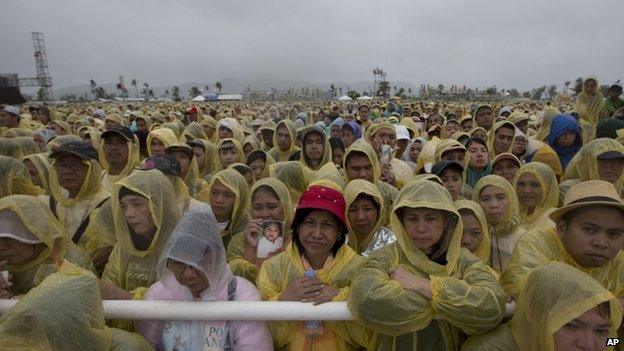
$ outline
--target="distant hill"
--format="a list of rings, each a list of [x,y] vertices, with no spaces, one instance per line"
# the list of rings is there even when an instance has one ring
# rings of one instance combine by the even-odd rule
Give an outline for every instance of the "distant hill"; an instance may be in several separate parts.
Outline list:
[[[330,83],[332,82],[318,84],[302,81],[274,81],[268,80],[248,82],[240,81],[233,79],[222,79],[222,94],[241,94],[249,87],[253,90],[269,90],[272,88],[279,90],[285,90],[292,89],[299,92],[302,88],[316,89],[317,87],[324,91],[329,91],[332,84],[334,85],[339,95],[339,88],[342,88],[342,93],[347,94],[347,88],[357,91],[360,95],[363,91],[368,91],[372,89],[373,85],[373,81],[339,82]],[[91,89],[89,84],[61,88],[53,90],[53,96],[59,98],[62,96],[72,94],[78,96],[85,94],[91,95]],[[209,83],[195,82],[187,82],[182,84],[177,85],[183,98],[188,98],[190,89],[195,86],[202,91],[207,83],[210,88],[210,92],[216,92],[214,86],[214,82]],[[412,83],[396,81],[398,82],[390,82],[390,86],[399,88],[403,87],[405,90],[412,89],[413,94],[417,93],[418,87]],[[156,97],[164,95],[166,89],[171,91],[175,84],[168,86],[149,87],[154,91]],[[119,94],[115,83],[107,83],[99,86],[101,86],[109,93],[114,93]],[[127,86],[130,97],[135,97],[137,91],[131,86]],[[143,88],[140,81],[141,85],[137,87],[140,93]]]

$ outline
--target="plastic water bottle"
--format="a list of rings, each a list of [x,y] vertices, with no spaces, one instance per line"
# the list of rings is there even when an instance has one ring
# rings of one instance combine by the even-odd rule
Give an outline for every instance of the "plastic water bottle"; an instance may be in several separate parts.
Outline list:
[[[308,330],[309,334],[320,334],[321,332],[321,321],[305,321],[304,323],[304,327]],[[314,269],[310,269],[304,272],[304,276],[310,278],[314,278],[316,277]]]

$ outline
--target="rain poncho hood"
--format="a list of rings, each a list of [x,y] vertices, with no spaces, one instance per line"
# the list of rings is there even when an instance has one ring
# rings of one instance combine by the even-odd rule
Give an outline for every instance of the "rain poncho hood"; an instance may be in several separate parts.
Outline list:
[[[192,300],[192,292],[186,287],[181,285],[176,279],[173,273],[168,267],[168,261],[171,259],[193,267],[208,280],[208,288],[202,292],[202,301],[216,300],[216,293],[229,283],[233,277],[230,267],[226,264],[225,250],[220,235],[216,219],[209,206],[203,205],[186,212],[180,219],[169,239],[157,267],[159,279],[165,287],[172,291],[183,289],[189,300]]]
[[[244,133],[242,127],[239,122],[235,119],[230,117],[226,117],[218,121],[217,126],[217,136],[218,134],[218,129],[222,127],[222,126],[226,128],[231,130],[233,134],[233,138],[237,140],[240,144],[244,142]]]
[[[566,171],[564,179],[578,178],[582,181],[591,180],[596,180],[600,179],[598,168],[598,156],[606,152],[613,151],[619,152],[624,154],[624,146],[614,139],[604,138],[600,138],[587,143],[580,151],[574,159],[577,159],[577,162],[570,162],[570,165]],[[617,190],[621,193],[624,182],[624,171],[617,180],[613,183]]]
[[[140,148],[138,139],[135,135],[132,142],[125,140],[128,148],[128,159],[124,167],[120,173],[116,175],[109,174],[110,166],[105,155],[104,148],[105,140],[100,144],[98,152],[99,156],[99,161],[105,171],[105,175],[103,182],[106,188],[110,189],[112,184],[129,175],[140,162]]]
[[[11,157],[0,156],[0,198],[15,194],[16,195],[30,195],[35,196],[42,195],[44,191],[32,183],[29,172],[25,165],[20,161]]]
[[[385,247],[372,254],[353,279],[348,306],[355,319],[376,332],[368,349],[383,350],[414,350],[433,349],[433,345],[443,345],[445,350],[456,350],[460,347],[463,334],[477,334],[493,328],[501,321],[504,310],[504,294],[492,270],[465,249],[460,249],[462,226],[458,212],[454,208],[451,196],[442,186],[430,181],[419,180],[408,182],[401,191],[391,214],[391,226],[397,237],[397,243]],[[439,242],[438,255],[446,258],[446,265],[436,263],[414,245],[408,237],[398,213],[403,208],[427,208],[443,211],[447,216],[449,224]],[[430,279],[432,298],[428,298],[414,291],[405,289],[400,283],[390,278],[390,272],[398,267],[405,269],[411,273]],[[461,280],[451,275],[461,273]]]
[[[513,184],[517,188],[517,183],[521,175],[526,173],[530,173],[538,179],[542,190],[542,198],[539,204],[534,210],[532,214],[527,214],[527,210],[519,202],[520,218],[522,225],[527,229],[531,229],[536,226],[541,227],[549,224],[551,222],[547,217],[552,211],[558,207],[559,201],[559,188],[556,176],[552,169],[545,164],[538,162],[532,162],[522,166],[517,172]]]
[[[157,254],[167,241],[181,214],[175,201],[170,201],[175,198],[173,190],[166,178],[160,171],[154,170],[148,171],[138,171],[123,179],[114,184],[111,198],[113,214],[115,221],[116,237],[117,241],[126,253],[136,257],[145,257],[153,254]],[[146,250],[138,250],[133,243],[131,237],[131,228],[124,217],[120,202],[121,198],[119,196],[121,188],[126,188],[148,199],[150,210],[156,229],[153,237],[149,246]]]
[[[57,202],[63,206],[73,206],[84,199],[93,198],[105,197],[109,195],[102,187],[101,177],[102,175],[102,169],[99,163],[93,159],[85,160],[81,161],[89,167],[80,190],[75,198],[69,198],[69,192],[60,185],[55,167],[57,159],[53,159],[51,164],[50,173],[50,183],[51,193]],[[60,213],[58,218],[61,218]]]
[[[354,135],[354,141],[360,139],[362,136],[362,129],[360,125],[356,122],[355,121],[351,121],[343,124],[342,129],[349,128],[352,132]]]
[[[201,124],[197,122],[192,122],[184,128],[183,134],[185,141],[198,140],[206,140],[208,139],[203,128]]]
[[[29,262],[19,266],[7,266],[7,270],[13,274],[12,281],[13,285],[10,289],[19,294],[26,293],[47,275],[55,271],[57,266],[63,258],[71,261],[88,269],[92,268],[89,258],[72,243],[67,238],[63,229],[50,211],[45,202],[35,197],[26,195],[12,195],[0,199],[0,211],[8,210],[16,214],[26,229],[46,246],[40,254]]]
[[[227,227],[221,234],[222,240],[226,249],[233,235],[244,229],[248,221],[249,192],[249,188],[245,178],[240,173],[234,169],[226,169],[215,174],[211,179],[210,186],[206,188],[198,195],[198,200],[210,203],[211,190],[217,180],[235,194],[235,199],[229,223]]]
[[[245,232],[239,232],[233,237],[228,246],[227,251],[227,260],[234,274],[245,278],[253,282],[257,279],[258,268],[256,265],[244,259],[244,253],[246,245]],[[294,211],[294,207],[287,186],[279,180],[274,178],[265,178],[254,183],[250,190],[250,204],[253,198],[253,194],[258,190],[267,187],[271,189],[275,193],[282,204],[284,227],[288,232],[291,227]],[[285,239],[291,236],[286,233]],[[249,218],[252,218],[250,210]]]
[[[50,165],[50,161],[46,154],[42,153],[34,154],[26,156],[23,160],[28,160],[33,163],[33,164],[37,170],[43,189],[46,194],[50,195],[49,175]]]
[[[290,120],[286,119],[281,121],[276,125],[275,132],[273,135],[273,148],[267,152],[272,157],[278,162],[288,161],[291,155],[301,149],[295,145],[295,141],[297,130],[295,124]],[[286,127],[290,135],[290,140],[291,142],[289,148],[285,150],[280,149],[278,145],[278,136],[277,130],[282,126]]]
[[[32,137],[16,137],[14,138],[0,138],[0,155],[12,157],[18,159],[22,159],[26,156],[32,154],[39,153],[40,151],[38,146],[34,141]]]
[[[281,180],[288,188],[293,206],[298,203],[301,195],[307,188],[314,176],[314,172],[299,161],[289,161],[287,162],[281,162],[270,165],[266,164],[269,170],[269,176]]]
[[[509,209],[506,213],[506,217],[499,224],[490,226],[493,236],[504,235],[508,234],[512,229],[520,223],[520,214],[519,205],[516,192],[512,185],[502,177],[497,175],[487,175],[479,180],[474,188],[472,201],[479,203],[481,191],[488,186],[494,186],[503,190],[507,196],[509,203]]]
[[[148,135],[147,140],[146,145],[147,143],[147,149],[149,157],[153,156],[151,144],[152,140],[155,139],[159,140],[166,148],[172,145],[178,141],[178,139],[174,132],[170,129],[166,128],[161,128],[151,131]]]
[[[622,312],[621,305],[613,294],[606,290],[592,277],[566,264],[557,262],[545,262],[532,272],[523,288],[515,310],[514,317],[509,323],[502,325],[490,332],[472,337],[464,342],[462,350],[469,351],[477,350],[482,351],[509,350],[530,351],[535,350],[554,351],[554,333],[559,330],[566,324],[602,303],[606,303],[609,310],[609,319],[611,326],[608,333],[608,337],[616,337],[618,328],[621,322]]]
[[[357,179],[349,182],[344,190],[344,194],[346,203],[345,207],[346,211],[345,215],[347,227],[349,231],[348,244],[352,249],[359,253],[366,249],[369,243],[378,230],[383,226],[385,219],[383,216],[386,212],[385,205],[381,193],[376,185],[368,181],[361,179]],[[371,198],[377,203],[378,209],[377,221],[374,224],[373,228],[363,240],[359,242],[356,234],[348,218],[349,208],[357,199],[361,195],[365,195]]]
[[[301,136],[302,144],[302,148],[300,158],[300,162],[309,168],[313,170],[317,170],[326,164],[332,161],[332,152],[330,144],[326,132],[322,129],[316,126],[311,126],[304,129]],[[308,134],[315,133],[320,134],[323,140],[323,155],[320,162],[316,168],[312,168],[310,164],[307,156],[305,150],[305,144]]]
[[[597,77],[589,77],[583,80],[582,91],[577,97],[575,108],[575,112],[579,113],[579,118],[588,122],[593,125],[594,125],[601,119],[602,115],[605,111],[605,102],[604,97],[599,90],[600,86]],[[586,86],[585,86],[588,80],[593,80],[596,84],[596,91],[590,95],[587,91]]]
[[[615,296],[604,288],[594,279],[588,275],[568,265],[561,263],[551,263],[535,269],[529,276],[523,292],[520,296],[513,319],[509,323],[514,339],[520,350],[540,350],[549,351],[554,350],[553,334],[567,323],[603,302],[608,302],[612,326],[609,332],[609,336],[617,336],[617,330],[620,325],[622,317],[622,308]]]
[[[487,142],[488,150],[490,154],[490,158],[492,159],[496,156],[501,153],[507,152],[511,153],[511,150],[513,146],[513,139],[510,145],[508,150],[501,152],[497,152],[494,147],[494,144],[496,133],[500,128],[504,126],[510,128],[515,131],[516,127],[513,123],[504,120],[504,121],[495,122],[488,134]]]
[[[0,344],[0,350],[22,350],[37,351],[60,350],[80,350],[86,347],[91,350],[103,351],[112,350],[133,350],[144,351],[152,349],[148,342],[140,336],[106,327],[98,280],[93,274],[65,261],[58,272],[51,275],[24,297],[0,319],[0,333],[2,337]]]
[[[219,171],[224,169],[220,157],[220,151],[224,143],[229,143],[233,144],[236,148],[238,157],[235,163],[244,163],[245,158],[243,149],[241,143],[237,139],[231,138],[225,138],[219,140],[216,148],[216,156],[218,157],[215,169]],[[206,162],[212,162],[212,160],[206,159]]]
[[[371,163],[373,172],[373,182],[378,183],[381,175],[381,170],[378,157],[373,148],[368,141],[362,139],[358,139],[350,146],[346,150],[343,159],[343,169],[347,169],[347,161],[350,155],[355,152],[360,153],[366,155]],[[352,181],[348,177],[347,171],[345,173],[345,177],[347,182]]]
[[[481,225],[482,233],[482,240],[479,246],[474,254],[481,259],[481,261],[487,264],[489,260],[490,256],[491,246],[491,240],[489,232],[488,225],[485,215],[480,205],[475,202],[470,200],[462,199],[454,202],[454,205],[458,212],[461,212],[461,210],[466,210],[473,214]]]
[[[565,169],[573,157],[581,148],[583,144],[581,130],[576,119],[570,115],[557,115],[552,121],[550,128],[550,132],[547,137],[548,144],[557,154],[561,163],[562,168]],[[568,131],[572,131],[577,134],[575,143],[569,147],[564,147],[557,145],[556,140]]]

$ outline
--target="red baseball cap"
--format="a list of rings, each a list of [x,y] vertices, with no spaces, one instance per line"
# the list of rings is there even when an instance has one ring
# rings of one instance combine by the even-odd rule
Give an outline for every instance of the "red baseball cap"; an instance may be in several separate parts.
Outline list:
[[[324,186],[315,185],[308,188],[301,196],[294,216],[293,227],[300,222],[304,218],[298,218],[303,213],[308,211],[300,211],[306,209],[316,209],[328,211],[337,217],[341,222],[345,228],[347,228],[345,214],[346,203],[343,194],[332,188]]]

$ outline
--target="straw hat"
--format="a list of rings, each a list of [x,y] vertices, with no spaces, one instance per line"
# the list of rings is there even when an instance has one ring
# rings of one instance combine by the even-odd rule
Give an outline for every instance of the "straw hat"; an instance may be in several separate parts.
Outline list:
[[[605,181],[597,180],[590,180],[575,184],[570,188],[565,197],[563,206],[550,214],[550,219],[556,223],[558,220],[568,212],[575,209],[588,206],[612,206],[624,211],[624,204],[613,184]]]

